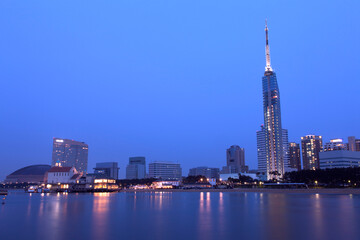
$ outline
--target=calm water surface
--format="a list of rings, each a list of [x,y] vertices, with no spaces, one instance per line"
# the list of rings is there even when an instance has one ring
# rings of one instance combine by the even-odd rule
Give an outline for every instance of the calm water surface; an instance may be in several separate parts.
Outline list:
[[[0,206],[0,240],[15,239],[99,239],[103,240],[122,239],[280,239],[360,239],[360,195],[312,194],[247,193],[233,192],[193,192],[123,193],[73,194],[28,194],[20,192],[11,192],[7,198],[5,205]]]

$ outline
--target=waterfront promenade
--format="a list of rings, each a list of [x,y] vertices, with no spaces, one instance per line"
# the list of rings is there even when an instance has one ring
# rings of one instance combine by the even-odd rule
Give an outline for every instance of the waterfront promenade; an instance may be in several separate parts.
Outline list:
[[[320,194],[360,194],[360,188],[324,188],[302,189],[279,189],[259,188],[237,188],[233,189],[143,189],[137,190],[129,189],[119,191],[121,192],[244,192],[265,193],[291,193]]]

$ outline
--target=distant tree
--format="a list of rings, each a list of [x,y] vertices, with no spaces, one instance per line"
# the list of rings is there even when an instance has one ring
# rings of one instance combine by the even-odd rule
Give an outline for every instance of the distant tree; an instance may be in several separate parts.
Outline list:
[[[121,187],[126,188],[132,185],[146,185],[150,186],[153,182],[157,180],[158,179],[152,178],[148,178],[146,179],[127,179],[117,180],[117,182]]]
[[[238,179],[234,178],[229,178],[228,181],[234,183],[242,183],[246,182],[250,183],[254,182],[254,179],[249,176],[243,175],[242,176],[240,172],[239,174],[239,178]]]
[[[208,183],[207,178],[205,176],[199,175],[197,176],[189,176],[182,179],[182,182],[186,184],[197,183]]]
[[[360,187],[360,168],[335,168],[333,169],[327,169],[321,170],[323,169],[313,170],[305,170],[290,172],[284,174],[284,182],[301,183],[305,183],[309,185],[323,185],[329,187],[345,187],[343,186]]]

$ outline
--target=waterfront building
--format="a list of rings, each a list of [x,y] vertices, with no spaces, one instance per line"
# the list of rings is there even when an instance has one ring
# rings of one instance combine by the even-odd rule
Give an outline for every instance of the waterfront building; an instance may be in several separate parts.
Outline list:
[[[52,162],[51,166],[53,167],[56,166],[56,163],[60,162],[61,166],[66,167],[76,167],[77,171],[87,173],[88,155],[88,145],[83,142],[80,142],[68,139],[54,138],[53,141]]]
[[[322,150],[323,149],[322,136],[311,135],[307,135],[301,138],[302,157],[303,163],[303,169],[306,170],[315,170],[320,168],[319,154]]]
[[[299,171],[301,170],[301,161],[300,146],[299,144],[294,142],[290,142],[289,145],[289,151],[290,167],[294,169],[298,169],[296,170]]]
[[[360,139],[356,139],[354,136],[350,136],[349,138],[348,136],[348,150],[351,151],[360,151]]]
[[[151,188],[156,189],[167,189],[176,188],[180,186],[180,181],[176,180],[168,180],[162,181],[164,180],[158,180],[160,181],[155,181],[151,184]]]
[[[126,179],[144,179],[146,176],[146,164],[145,157],[130,157],[129,159],[129,163],[126,168]]]
[[[189,176],[200,176],[198,175],[205,176],[207,178],[211,179],[212,178],[218,179],[219,177],[219,168],[211,168],[207,167],[203,166],[205,167],[201,167],[191,168],[189,171],[188,177]]]
[[[332,151],[343,150],[347,150],[348,146],[343,141],[343,139],[331,139],[330,142],[326,143],[324,147],[323,151]]]
[[[31,165],[17,170],[7,176],[4,182],[7,183],[34,183],[38,184],[44,182],[45,177],[47,172],[52,167],[49,165]]]
[[[50,185],[52,190],[56,189],[59,190],[68,190],[70,184],[74,183],[81,178],[82,174],[77,172],[77,170],[73,167],[67,167],[55,166],[50,169],[47,173],[47,183],[49,187]]]
[[[180,164],[176,163],[168,162],[154,162],[149,164],[149,177],[152,178],[156,178],[165,180],[170,179],[177,179],[177,180],[181,179],[182,175],[182,170]]]
[[[245,150],[237,145],[231,145],[226,151],[227,167],[238,173],[242,172],[246,172],[248,169],[248,168],[245,164]]]
[[[95,192],[100,191],[98,192],[107,191],[116,191],[119,187],[118,183],[117,185],[116,183],[116,179],[115,179],[104,174],[97,174],[93,173],[95,174],[87,174],[86,177],[86,186],[87,186],[86,190],[89,191],[93,191]]]
[[[103,175],[109,178],[115,179],[116,181],[119,177],[119,170],[118,163],[116,162],[105,162],[101,163],[96,163],[96,167],[94,169],[94,173],[99,175]]]
[[[319,156],[320,158],[320,167],[321,169],[334,168],[341,168],[356,167],[360,167],[360,152],[356,151],[338,150],[336,151],[332,151],[320,152]]]
[[[263,102],[263,106],[264,126],[263,130],[264,144],[264,159],[260,159],[259,168],[265,171],[265,175],[267,180],[275,178],[278,179],[282,177],[284,173],[284,161],[283,132],[281,119],[280,98],[280,93],[277,81],[276,73],[273,70],[271,66],[268,36],[268,28],[266,23],[265,31],[266,35],[266,64],[264,76],[262,78]]]

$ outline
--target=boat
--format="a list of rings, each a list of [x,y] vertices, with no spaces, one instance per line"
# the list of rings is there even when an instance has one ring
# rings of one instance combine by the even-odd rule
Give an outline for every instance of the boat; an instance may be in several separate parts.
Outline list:
[[[26,192],[31,193],[35,193],[36,192],[36,188],[34,186],[30,186],[26,191]]]
[[[0,190],[0,195],[2,195],[6,196],[8,193],[8,191],[6,190]]]

